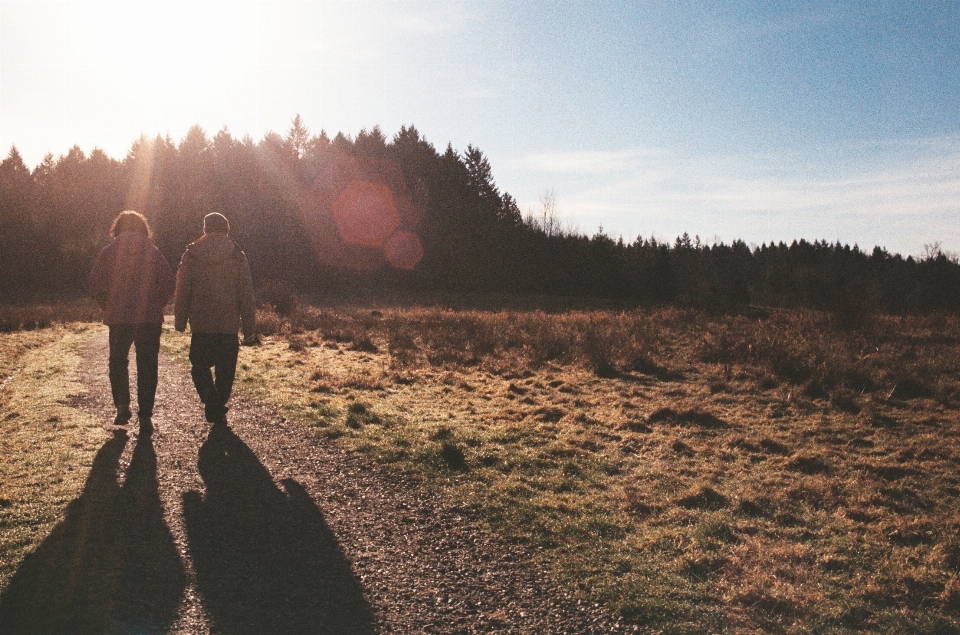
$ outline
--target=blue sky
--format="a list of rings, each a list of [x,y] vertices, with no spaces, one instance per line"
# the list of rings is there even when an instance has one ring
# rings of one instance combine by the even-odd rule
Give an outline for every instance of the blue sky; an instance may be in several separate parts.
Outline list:
[[[743,239],[749,243],[824,239],[916,255],[937,240],[947,252],[960,252],[960,2],[680,2],[481,1],[141,2],[0,2],[0,150],[15,144],[31,166],[76,144],[86,151],[98,146],[119,159],[141,133],[181,138],[190,125],[199,124],[211,135],[226,125],[232,134],[260,139],[268,129],[283,133],[298,112],[311,130],[352,134],[378,124],[388,136],[411,123],[441,151],[449,141],[459,150],[473,143],[489,156],[498,185],[515,196],[525,211],[537,211],[544,192],[553,192],[562,222],[582,232],[667,239],[688,231],[707,242]]]

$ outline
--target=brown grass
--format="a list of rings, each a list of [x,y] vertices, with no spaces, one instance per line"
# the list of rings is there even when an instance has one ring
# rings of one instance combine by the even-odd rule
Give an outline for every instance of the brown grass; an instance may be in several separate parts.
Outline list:
[[[632,622],[661,632],[803,633],[956,633],[960,631],[960,419],[960,321],[954,316],[865,318],[855,329],[820,313],[783,311],[714,318],[679,309],[627,312],[448,311],[434,308],[325,310],[294,305],[283,315],[261,312],[265,345],[242,351],[238,386],[353,449],[442,490],[469,514],[505,536],[529,544],[539,560],[586,600],[606,603]],[[0,334],[0,587],[76,495],[103,430],[72,407],[78,344],[90,327],[62,326],[55,311],[47,328],[27,330],[30,311],[20,308],[18,333]],[[168,351],[183,356],[189,338],[175,334],[163,339]]]
[[[821,313],[782,311],[715,318],[684,310],[570,313],[453,311],[438,309],[322,310],[299,306],[286,317],[262,313],[267,338],[263,347],[244,349],[239,385],[354,449],[439,487],[499,532],[530,544],[543,562],[586,599],[608,603],[629,621],[667,632],[960,632],[960,420],[960,320],[953,316],[868,318],[854,329]]]
[[[79,300],[60,304],[30,305],[0,305],[0,333],[12,333],[20,331],[32,331],[36,329],[45,329],[55,324],[60,325],[83,322],[98,322],[102,316],[102,312],[92,300]]]

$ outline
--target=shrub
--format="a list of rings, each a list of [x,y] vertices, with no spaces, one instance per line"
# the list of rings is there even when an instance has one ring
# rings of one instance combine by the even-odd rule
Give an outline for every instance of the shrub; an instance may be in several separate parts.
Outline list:
[[[256,295],[260,303],[269,306],[280,316],[290,316],[301,303],[294,287],[289,283],[283,280],[268,280],[257,290]]]
[[[261,309],[257,311],[257,327],[261,335],[267,336],[281,334],[285,330],[289,331],[289,323],[285,322],[280,315],[275,312],[270,308],[266,309]]]
[[[466,461],[464,452],[457,443],[449,439],[445,439],[441,444],[440,451],[440,455],[444,462],[450,469],[458,471],[466,469]]]
[[[360,401],[352,403],[349,407],[345,425],[349,428],[354,429],[358,429],[365,425],[372,424],[377,424],[382,422],[381,418],[366,404]]]

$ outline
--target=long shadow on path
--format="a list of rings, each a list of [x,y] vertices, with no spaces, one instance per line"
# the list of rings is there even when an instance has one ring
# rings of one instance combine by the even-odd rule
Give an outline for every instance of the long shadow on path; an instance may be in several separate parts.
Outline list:
[[[280,490],[251,449],[225,425],[215,425],[199,452],[199,470],[206,487],[205,495],[188,491],[184,496],[184,518],[200,594],[215,631],[228,635],[251,634],[265,635],[286,633],[343,634],[375,632],[373,615],[350,566],[317,506],[300,484],[290,478],[283,481]]]
[[[33,553],[27,556],[0,598],[0,633],[22,634],[45,633],[97,634],[120,633],[162,633],[168,630],[174,619],[186,584],[184,570],[169,529],[164,522],[157,486],[157,463],[152,441],[148,435],[138,439],[122,488],[117,483],[119,460],[128,439],[125,431],[117,431],[97,453],[81,496],[68,505],[65,518]]]

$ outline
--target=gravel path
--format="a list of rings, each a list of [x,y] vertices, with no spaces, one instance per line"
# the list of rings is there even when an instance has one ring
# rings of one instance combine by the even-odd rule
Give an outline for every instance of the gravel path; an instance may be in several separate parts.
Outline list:
[[[133,632],[289,634],[298,633],[624,633],[615,617],[594,606],[581,605],[535,566],[523,548],[502,542],[476,526],[465,514],[404,478],[379,469],[305,427],[284,420],[272,407],[236,396],[232,401],[228,427],[211,427],[205,420],[187,371],[162,356],[153,435],[138,434],[135,421],[103,446],[95,461],[87,488],[64,523],[81,516],[114,519],[115,543],[103,579],[114,580],[110,632]],[[85,345],[82,379],[90,392],[82,404],[113,429],[106,367],[107,341],[105,333]],[[117,490],[114,496],[94,496],[95,483]],[[79,515],[77,505],[91,509]]]

